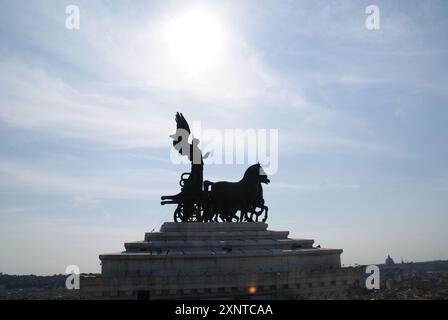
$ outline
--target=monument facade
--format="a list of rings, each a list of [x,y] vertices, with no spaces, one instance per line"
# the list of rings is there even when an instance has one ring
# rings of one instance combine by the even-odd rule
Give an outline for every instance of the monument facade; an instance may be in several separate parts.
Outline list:
[[[341,268],[341,249],[317,248],[313,246],[314,241],[309,239],[292,239],[288,237],[289,232],[268,230],[266,223],[259,222],[227,223],[181,223],[167,222],[162,225],[159,232],[146,233],[144,241],[125,243],[125,252],[100,255],[102,270],[101,276],[82,277],[81,285],[86,298],[99,299],[215,299],[219,298],[236,299],[296,299],[336,297],[343,297],[345,290],[356,284],[360,277],[360,270],[353,268]]]
[[[102,270],[101,275],[81,277],[81,287],[85,298],[96,299],[287,299],[343,297],[345,291],[352,286],[357,285],[361,277],[359,268],[341,268],[341,249],[313,247],[314,240],[289,238],[289,232],[269,230],[266,223],[268,208],[263,197],[262,184],[269,184],[270,180],[259,163],[250,166],[239,182],[217,182],[203,181],[203,155],[198,146],[200,140],[192,139],[192,143],[187,142],[191,133],[188,123],[182,114],[176,113],[177,132],[172,135],[174,148],[191,161],[191,172],[182,174],[180,182],[181,190],[178,194],[162,197],[162,204],[176,204],[172,222],[165,222],[158,232],[146,233],[143,241],[125,243],[125,251],[100,255]]]

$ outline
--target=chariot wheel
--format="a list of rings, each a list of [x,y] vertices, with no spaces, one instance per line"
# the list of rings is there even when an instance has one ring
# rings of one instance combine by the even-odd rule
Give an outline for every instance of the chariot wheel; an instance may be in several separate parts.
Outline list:
[[[191,204],[190,213],[187,213],[187,211],[185,207],[185,203],[179,203],[174,212],[174,213],[173,217],[175,222],[190,222],[201,221],[202,219],[201,212],[201,206],[195,203]]]
[[[184,207],[182,203],[178,204],[174,212],[174,213],[173,217],[175,222],[187,222],[188,219],[187,218],[184,211]]]

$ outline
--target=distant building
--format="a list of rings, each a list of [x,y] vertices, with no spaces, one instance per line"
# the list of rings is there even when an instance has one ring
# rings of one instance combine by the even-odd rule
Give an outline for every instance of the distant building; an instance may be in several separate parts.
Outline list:
[[[391,266],[395,265],[395,264],[394,260],[389,256],[391,255],[388,255],[385,261],[385,265],[387,266]]]

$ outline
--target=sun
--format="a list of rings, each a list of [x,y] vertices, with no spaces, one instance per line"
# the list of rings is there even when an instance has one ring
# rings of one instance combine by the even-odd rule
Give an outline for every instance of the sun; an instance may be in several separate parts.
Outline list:
[[[223,49],[224,33],[222,28],[217,19],[208,13],[201,11],[190,11],[173,18],[171,18],[164,29],[164,39],[170,54],[174,62],[181,65],[187,72],[196,73],[206,70],[214,65],[218,62]]]

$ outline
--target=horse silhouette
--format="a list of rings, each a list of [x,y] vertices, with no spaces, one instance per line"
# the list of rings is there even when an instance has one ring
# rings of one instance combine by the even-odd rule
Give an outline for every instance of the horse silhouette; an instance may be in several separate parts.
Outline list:
[[[209,210],[210,214],[205,214],[205,220],[210,221],[220,219],[225,222],[240,221],[253,221],[254,215],[257,222],[259,216],[265,211],[264,222],[267,217],[268,208],[264,203],[262,187],[262,183],[268,184],[270,181],[265,172],[259,163],[249,166],[240,182],[232,182],[222,181],[216,182],[204,181],[204,189],[209,192],[210,206]],[[240,217],[236,214],[240,210]],[[255,210],[258,208],[262,209],[259,211]],[[249,217],[248,213],[251,213]]]

